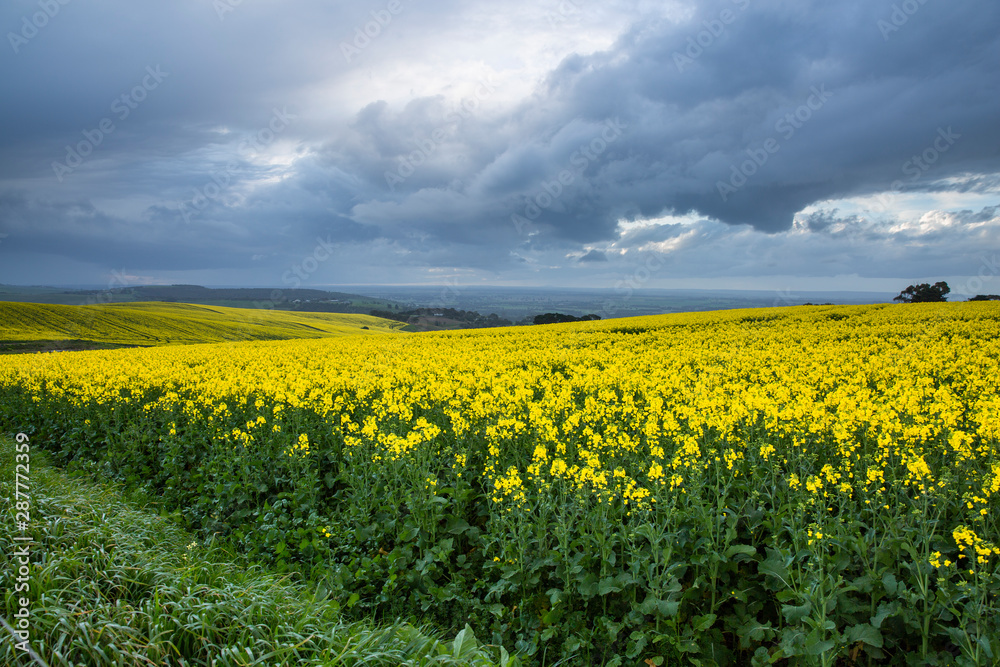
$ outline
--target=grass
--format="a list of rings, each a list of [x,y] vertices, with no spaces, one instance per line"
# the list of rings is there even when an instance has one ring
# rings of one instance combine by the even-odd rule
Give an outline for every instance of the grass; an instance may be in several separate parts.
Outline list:
[[[32,559],[30,579],[31,647],[53,667],[75,665],[415,665],[515,665],[503,652],[497,661],[477,642],[468,628],[447,644],[404,622],[379,626],[365,622],[343,622],[339,602],[311,585],[239,560],[219,545],[201,544],[167,518],[132,499],[125,499],[116,488],[64,473],[47,465],[42,454],[33,450],[30,463]],[[0,532],[0,587],[4,592],[3,616],[10,622],[19,607],[16,593],[13,530]],[[4,523],[14,525],[14,442],[0,436],[0,492]],[[33,662],[15,647],[7,632],[1,629],[0,664],[29,665]]]
[[[74,306],[28,303],[0,302],[0,342],[81,340],[116,345],[152,345],[305,338],[320,338],[350,334],[373,334],[394,332],[404,328],[402,323],[366,315],[331,313],[312,313],[154,302],[84,306]]]

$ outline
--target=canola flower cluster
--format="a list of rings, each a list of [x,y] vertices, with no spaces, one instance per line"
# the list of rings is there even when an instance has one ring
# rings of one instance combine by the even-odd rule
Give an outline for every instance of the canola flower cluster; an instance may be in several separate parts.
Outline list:
[[[767,309],[683,314],[553,326],[411,335],[205,345],[5,358],[0,370],[0,390],[27,396],[40,408],[63,401],[99,426],[123,406],[165,416],[161,442],[195,433],[206,445],[248,449],[281,439],[286,458],[308,462],[339,442],[354,463],[400,470],[418,460],[424,469],[415,484],[433,494],[439,471],[480,479],[497,514],[528,513],[544,501],[616,508],[623,517],[673,504],[706,479],[752,477],[761,488],[781,487],[798,494],[804,506],[823,509],[837,502],[879,509],[891,490],[964,508],[954,527],[954,550],[974,552],[981,563],[996,555],[1000,422],[1000,306],[975,304]],[[990,540],[962,531],[973,525]],[[808,539],[822,540],[818,527]]]

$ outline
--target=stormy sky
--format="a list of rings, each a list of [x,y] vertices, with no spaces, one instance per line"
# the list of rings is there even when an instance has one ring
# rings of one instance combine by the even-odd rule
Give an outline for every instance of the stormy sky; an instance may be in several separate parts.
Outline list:
[[[317,287],[363,284],[533,285],[607,287],[630,275],[649,287],[897,290],[913,281],[949,279],[956,294],[1000,291],[1000,4],[992,0],[697,0],[364,1],[182,0],[159,3],[69,0],[10,0],[0,10],[0,83],[0,282],[20,284],[182,283]]]

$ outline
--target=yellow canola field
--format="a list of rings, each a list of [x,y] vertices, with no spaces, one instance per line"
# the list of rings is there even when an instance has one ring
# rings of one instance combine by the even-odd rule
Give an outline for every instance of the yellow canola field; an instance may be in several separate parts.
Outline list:
[[[733,310],[542,326],[417,334],[215,344],[0,357],[0,427],[33,429],[32,445],[161,496],[165,506],[180,510],[204,535],[227,534],[248,553],[311,567],[350,608],[391,618],[421,613],[446,628],[471,623],[544,664],[763,664],[822,654],[827,665],[866,656],[872,664],[904,664],[914,654],[925,664],[950,664],[959,651],[967,664],[989,664],[990,640],[1000,635],[1000,516],[1000,305],[995,302]]]
[[[431,335],[209,345],[5,358],[0,381],[51,397],[67,396],[75,403],[108,404],[142,397],[147,410],[185,411],[214,437],[249,442],[274,436],[282,427],[281,409],[305,410],[324,418],[326,432],[303,434],[314,442],[335,437],[379,460],[399,460],[432,450],[461,457],[469,442],[485,442],[488,453],[483,469],[498,503],[523,504],[526,487],[542,489],[558,480],[598,497],[641,505],[668,491],[682,492],[687,479],[714,461],[740,474],[749,463],[775,460],[791,487],[838,494],[877,493],[889,478],[919,490],[935,490],[953,478],[976,486],[959,489],[976,515],[985,514],[1000,487],[997,445],[1000,426],[998,307],[990,303],[903,306],[813,307],[686,314],[539,327],[467,331]],[[242,421],[235,429],[227,416],[238,406]]]
[[[316,338],[363,333],[366,326],[369,332],[392,332],[404,327],[402,323],[361,314],[316,313],[261,309],[249,309],[189,304],[149,302],[81,306],[4,302],[0,302],[0,341],[19,341],[76,339],[123,345],[191,344],[208,342]]]

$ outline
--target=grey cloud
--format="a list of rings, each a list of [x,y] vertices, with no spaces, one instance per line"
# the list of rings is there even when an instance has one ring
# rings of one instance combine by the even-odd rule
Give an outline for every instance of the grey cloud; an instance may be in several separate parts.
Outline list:
[[[888,3],[830,7],[819,4],[754,3],[680,72],[675,61],[707,22],[739,6],[729,2],[700,3],[690,21],[684,23],[654,22],[631,31],[610,52],[569,57],[549,77],[539,94],[511,117],[521,122],[517,132],[507,134],[510,145],[473,169],[475,193],[486,198],[504,196],[515,213],[566,165],[569,149],[589,139],[583,129],[615,116],[627,118],[631,128],[618,143],[594,161],[535,224],[545,233],[579,242],[612,238],[618,218],[693,212],[771,232],[789,228],[794,214],[817,200],[883,191],[899,180],[907,190],[928,189],[924,172],[911,181],[908,161],[933,145],[939,129],[954,126],[962,138],[926,170],[926,177],[938,179],[954,173],[1000,169],[995,149],[1000,133],[992,119],[1000,108],[1000,93],[981,84],[990,77],[981,54],[997,47],[998,36],[982,26],[997,24],[997,7],[927,5],[887,43],[876,22],[893,11]],[[447,190],[459,173],[439,163],[422,171],[436,180],[416,179],[404,185],[396,206],[407,209],[407,188]],[[459,129],[452,141],[471,144],[491,128],[480,124]],[[931,36],[948,47],[940,54],[920,40]],[[720,196],[720,182],[735,189],[728,197]],[[778,147],[773,154],[763,150],[769,140]],[[371,135],[386,143],[381,131]],[[743,176],[733,176],[746,164]]]
[[[577,260],[582,263],[595,262],[607,262],[608,260],[604,252],[594,249],[585,254]]]
[[[577,272],[610,270],[636,253],[635,247],[681,239],[691,258],[716,242],[729,274],[736,270],[812,271],[822,262],[853,271],[860,238],[884,239],[879,271],[909,270],[912,257],[931,262],[929,252],[910,237],[936,238],[963,254],[965,242],[932,225],[896,233],[831,209],[803,217],[807,235],[786,236],[796,214],[818,202],[888,191],[989,195],[1000,190],[1000,95],[993,64],[1000,49],[1000,4],[978,2],[926,3],[889,33],[878,21],[891,20],[894,2],[743,0],[712,0],[689,5],[688,18],[661,7],[657,15],[637,2],[616,5],[631,24],[605,51],[568,54],[525,99],[461,108],[460,100],[414,81],[411,95],[379,100],[383,77],[415,60],[443,34],[453,35],[468,6],[452,2],[412,4],[350,64],[337,46],[384,3],[354,5],[242,3],[220,21],[210,3],[186,1],[137,9],[115,2],[93,5],[72,3],[18,54],[0,60],[0,74],[18,102],[0,107],[0,232],[10,234],[0,252],[14,247],[106,266],[123,263],[160,270],[235,270],[263,263],[278,268],[327,234],[355,256],[400,266],[399,276],[450,266],[524,277],[525,264],[567,265]],[[111,103],[157,64],[170,74],[63,184],[55,182],[50,163],[111,111]],[[301,117],[272,146],[251,156],[237,149],[241,137],[265,127],[272,109],[288,105]],[[188,221],[177,210],[231,163],[237,164],[227,185]],[[618,222],[669,215],[700,217],[695,225],[662,225],[619,234]],[[951,221],[990,223],[994,212],[955,212]],[[23,4],[0,10],[0,25],[18,25]],[[626,127],[613,141],[599,140],[609,119]],[[502,73],[519,54],[509,60],[483,59],[483,70]],[[617,244],[633,249],[620,256],[583,248]],[[705,263],[686,261],[678,250],[671,260],[697,274]],[[945,148],[936,140],[947,127],[960,137]],[[455,76],[479,77],[456,60]],[[520,31],[560,29],[511,23]],[[525,230],[512,222],[514,215],[530,219]],[[752,244],[728,243],[754,232]],[[603,146],[584,160],[581,148]]]

